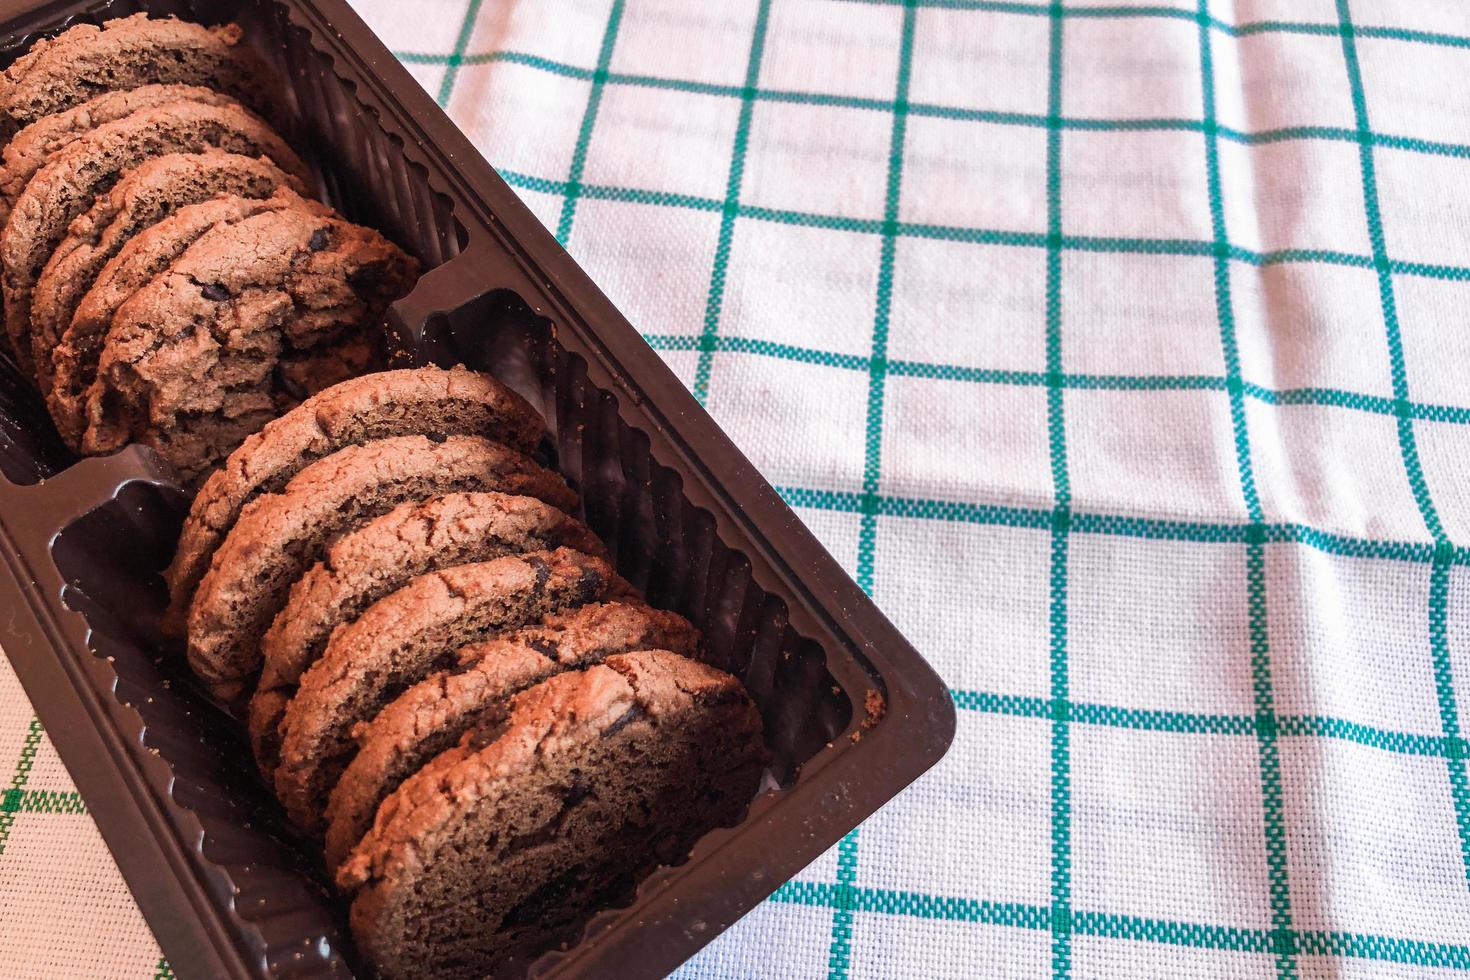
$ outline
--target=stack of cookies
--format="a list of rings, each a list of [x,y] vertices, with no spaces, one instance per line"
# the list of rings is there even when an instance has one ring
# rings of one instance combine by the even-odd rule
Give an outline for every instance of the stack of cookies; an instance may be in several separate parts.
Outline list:
[[[564,479],[532,458],[547,440],[543,421],[525,401],[488,375],[429,367],[364,375],[319,392],[248,438],[205,483],[195,499],[167,577],[172,597],[164,628],[184,636],[191,668],[217,698],[247,716],[257,762],[296,826],[324,844],[326,865],[351,903],[351,924],[362,952],[382,977],[479,976],[520,972],[550,944],[567,940],[594,910],[625,900],[648,870],[681,860],[705,830],[737,821],[757,788],[765,757],[760,715],[738,679],[699,662],[697,629],[677,614],[651,608],[611,568],[602,542],[572,514],[579,501]]]
[[[280,101],[261,62],[244,46],[238,26],[208,27],[140,14],[94,26],[82,24],[36,44],[0,76],[0,224],[0,265],[6,344],[18,365],[33,376],[65,441],[76,451],[95,455],[138,441],[155,449],[194,485],[248,435],[313,392],[364,371],[376,361],[376,328],[388,303],[409,291],[418,263],[376,232],[353,224],[308,196],[309,168],[264,119]]]

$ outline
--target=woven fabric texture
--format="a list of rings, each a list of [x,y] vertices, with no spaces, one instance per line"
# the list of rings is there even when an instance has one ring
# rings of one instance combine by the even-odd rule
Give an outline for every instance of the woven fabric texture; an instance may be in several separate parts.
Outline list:
[[[360,11],[946,680],[960,709],[955,747],[938,767],[684,967],[681,977],[1434,977],[1470,970],[1470,750],[1462,719],[1470,708],[1470,6],[1459,0],[1163,0],[1145,5],[947,0],[359,0]],[[0,767],[21,760],[0,815],[0,973],[142,977],[167,969],[13,681],[0,686]]]

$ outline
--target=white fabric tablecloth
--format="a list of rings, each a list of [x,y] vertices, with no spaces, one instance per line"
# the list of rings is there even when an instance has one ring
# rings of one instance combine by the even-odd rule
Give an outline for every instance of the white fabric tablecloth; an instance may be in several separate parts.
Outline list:
[[[1470,798],[1462,717],[1470,698],[1470,6],[1458,0],[1162,0],[1147,6],[954,0],[451,0],[410,4],[362,0],[359,9],[945,678],[961,710],[954,749],[936,769],[684,968],[685,977],[1431,977],[1470,969]],[[11,676],[0,669],[0,767],[20,759],[0,820],[0,972],[8,976],[146,976],[167,969]]]

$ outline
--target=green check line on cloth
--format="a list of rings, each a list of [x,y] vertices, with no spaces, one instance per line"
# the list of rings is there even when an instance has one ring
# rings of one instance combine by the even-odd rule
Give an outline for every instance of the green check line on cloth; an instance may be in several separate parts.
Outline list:
[[[1470,689],[1470,342],[1463,328],[1470,269],[1470,8],[1453,0],[1167,0],[1147,5],[949,0],[445,0],[411,5],[359,0],[361,12],[946,680],[960,709],[956,744],[944,762],[681,969],[684,977],[935,977],[939,976],[1416,977],[1470,971],[1470,751],[1461,720]],[[45,976],[171,976],[9,671],[0,671],[0,764],[15,767],[0,801],[0,957]],[[73,854],[62,876],[41,870],[58,853]]]

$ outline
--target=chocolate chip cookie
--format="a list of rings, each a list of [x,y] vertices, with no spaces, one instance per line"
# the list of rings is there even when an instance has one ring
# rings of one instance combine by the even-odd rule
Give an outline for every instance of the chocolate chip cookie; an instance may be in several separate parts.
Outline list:
[[[255,199],[270,198],[277,190],[304,191],[302,183],[262,156],[253,158],[211,149],[197,154],[169,154],[146,161],[123,178],[74,221],[44,267],[33,291],[31,305],[31,335],[37,382],[44,396],[49,393],[53,380],[52,352],[70,321],[78,303],[102,268],[133,236],[182,207],[223,195]]]
[[[527,402],[493,377],[459,367],[444,369],[433,366],[376,373],[343,382],[313,397],[251,436],[201,488],[186,519],[177,551],[165,575],[170,589],[170,605],[163,622],[170,635],[181,636],[189,604],[216,548],[234,524],[242,508],[259,494],[279,491],[302,467],[346,447],[394,436],[422,434],[438,439],[461,435],[479,435],[523,453],[532,453],[544,438],[544,421]]]
[[[235,24],[207,27],[170,18],[152,19],[141,13],[95,25],[76,25],[54,38],[40,40],[0,75],[0,139],[43,117],[64,111],[106,92],[133,89],[156,83],[198,85],[229,93],[268,113],[274,101],[274,86],[270,84],[259,59],[242,43],[243,31]]]
[[[453,492],[486,490],[533,496],[561,509],[571,508],[577,499],[561,478],[523,455],[480,437],[455,436],[436,443],[422,436],[401,436],[346,448],[305,468],[280,493],[261,496],[245,507],[196,590],[188,618],[188,659],[195,672],[217,691],[247,683],[259,671],[261,637],[286,600],[291,584],[317,560],[336,536],[389,511],[402,502]]]
[[[58,152],[97,127],[124,117],[138,110],[179,102],[189,101],[215,105],[239,105],[232,97],[204,87],[181,85],[146,85],[136,89],[106,93],[65,111],[40,118],[17,133],[3,149],[3,166],[0,170],[0,228],[8,217],[11,205],[34,174]]]
[[[471,731],[460,745],[436,757],[383,802],[372,828],[336,875],[339,887],[355,895],[351,911],[352,932],[377,975],[386,978],[521,975],[535,956],[572,934],[596,909],[628,899],[638,880],[657,865],[678,862],[706,830],[737,821],[757,788],[763,761],[760,716],[736,678],[670,652],[650,651],[618,655],[583,671],[558,674],[514,698],[507,719],[483,731]]]
[[[584,524],[537,498],[489,492],[462,492],[407,502],[336,540],[318,562],[290,587],[288,598],[261,641],[262,676],[251,702],[250,729],[257,760],[266,772],[273,772],[278,761],[278,724],[303,672],[319,657],[334,629],[355,619],[367,606],[425,572],[449,566],[484,561],[505,555],[564,547],[605,558],[603,543]]]
[[[283,187],[269,198],[261,200],[226,195],[182,208],[134,236],[102,268],[78,303],[50,356],[52,384],[47,396],[48,407],[62,439],[74,450],[79,451],[86,426],[85,407],[87,394],[95,378],[101,348],[117,311],[125,301],[170,266],[192,243],[216,225],[234,223],[264,211],[292,208],[323,216],[331,215],[330,209]],[[37,377],[43,370],[38,358]]]
[[[233,224],[216,226],[199,238],[165,271],[127,300],[113,317],[86,402],[82,452],[109,452],[133,441],[154,447],[187,483],[197,483],[263,422],[255,423],[253,413],[279,414],[320,390],[365,370],[372,363],[378,337],[372,329],[390,302],[408,292],[418,264],[373,230],[291,208],[264,212]],[[223,432],[206,446],[198,440]]]
[[[468,729],[488,729],[504,720],[512,696],[553,674],[586,667],[619,653],[660,648],[690,657],[699,644],[699,633],[684,617],[634,602],[595,603],[546,618],[539,624],[460,649],[458,668],[435,673],[392,700],[372,721],[357,727],[358,751],[332,791],[325,814],[329,824],[324,845],[329,870],[337,867],[368,829],[381,801],[406,779],[440,753],[453,747]]]
[[[18,360],[29,370],[31,359],[30,328],[31,293],[36,280],[73,219],[92,206],[95,198],[115,184],[126,172],[151,158],[174,152],[200,152],[210,147],[250,156],[267,156],[285,171],[305,180],[308,172],[298,157],[264,122],[240,106],[177,102],[138,111],[99,127],[69,144],[36,173],[16,200],[0,241],[0,261],[3,265],[6,330]]]
[[[613,571],[605,561],[566,548],[450,567],[422,575],[368,608],[356,621],[336,631],[320,659],[306,672],[282,722],[281,763],[274,776],[277,793],[293,821],[306,830],[321,830],[328,794],[353,755],[352,727],[371,718],[396,694],[440,667],[458,648],[499,631],[518,628],[551,612],[603,599],[613,582]]]

